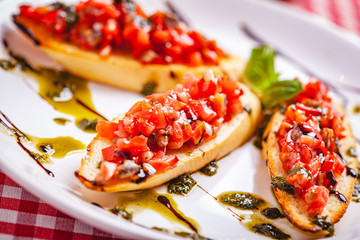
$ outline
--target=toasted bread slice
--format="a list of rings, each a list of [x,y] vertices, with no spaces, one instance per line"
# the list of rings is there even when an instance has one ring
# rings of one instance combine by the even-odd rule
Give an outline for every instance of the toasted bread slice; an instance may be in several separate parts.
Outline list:
[[[83,184],[87,187],[94,190],[111,192],[136,190],[150,188],[162,184],[182,174],[196,171],[213,160],[222,158],[247,140],[253,133],[259,121],[261,113],[261,105],[259,100],[248,88],[241,84],[244,93],[240,98],[243,105],[251,108],[250,113],[245,110],[233,117],[231,121],[224,123],[221,127],[215,138],[198,146],[190,147],[184,146],[178,150],[168,150],[167,154],[176,155],[179,160],[177,164],[174,168],[158,173],[148,178],[144,182],[138,183],[128,181],[122,181],[117,179],[108,181],[103,186],[99,186],[94,182],[95,178],[100,171],[98,167],[99,163],[104,160],[100,150],[113,144],[110,140],[97,136],[89,143],[87,156],[82,161],[81,166],[76,175]],[[113,121],[123,118],[121,115]]]
[[[324,230],[319,226],[313,223],[313,218],[307,213],[307,206],[305,202],[295,195],[291,195],[284,191],[274,187],[275,196],[289,221],[300,229],[314,233],[316,232],[320,235],[326,235],[330,233]],[[286,173],[279,158],[280,151],[276,134],[285,116],[278,112],[276,112],[273,116],[264,134],[263,149],[263,155],[267,162],[270,178],[277,177],[285,177]],[[325,217],[334,224],[338,222],[344,214],[351,200],[356,178],[347,175],[346,169],[338,179],[337,177],[338,183],[335,190],[337,191],[345,196],[347,202],[341,202],[334,194],[330,194],[328,202],[321,215],[323,217]],[[357,159],[346,154],[347,150],[352,147],[356,148],[356,143],[351,130],[350,123],[345,115],[343,122],[345,129],[342,133],[345,137],[339,141],[340,147],[340,152],[344,159],[347,166],[357,171],[358,167],[358,161]],[[339,106],[336,106],[339,111],[343,113],[343,109]]]
[[[154,92],[165,92],[170,89],[174,88],[176,84],[181,83],[185,74],[192,73],[199,78],[206,69],[212,69],[215,75],[222,75],[226,74],[233,79],[239,79],[243,71],[246,64],[245,60],[237,57],[230,56],[221,59],[218,65],[207,65],[195,67],[179,64],[170,64],[166,65],[158,64],[143,64],[129,55],[125,55],[118,53],[114,53],[107,57],[101,57],[98,52],[84,50],[74,45],[54,39],[51,34],[46,28],[32,20],[20,15],[18,15],[13,18],[15,24],[25,33],[32,38],[33,41],[54,60],[65,68],[69,72],[75,75],[91,80],[117,87],[141,93],[148,84],[152,85]]]

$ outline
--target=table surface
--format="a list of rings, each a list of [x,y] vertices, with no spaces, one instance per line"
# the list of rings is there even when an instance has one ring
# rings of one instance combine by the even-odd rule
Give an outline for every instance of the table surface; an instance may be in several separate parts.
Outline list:
[[[29,193],[3,173],[0,167],[0,239],[25,239],[29,238],[46,239],[122,239],[114,235],[99,230],[66,215]],[[287,4],[295,6],[323,17],[333,22],[339,26],[360,36],[360,0],[282,0]]]

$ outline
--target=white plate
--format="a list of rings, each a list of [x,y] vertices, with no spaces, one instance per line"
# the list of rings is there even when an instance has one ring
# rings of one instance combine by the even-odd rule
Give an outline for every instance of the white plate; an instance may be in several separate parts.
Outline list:
[[[240,25],[244,23],[265,40],[303,65],[297,66],[287,58],[279,56],[276,61],[276,66],[282,78],[293,78],[298,76],[301,80],[306,81],[308,77],[304,67],[313,73],[331,82],[340,89],[343,84],[358,86],[360,73],[360,42],[358,38],[317,17],[268,1],[238,0],[215,1],[203,0],[181,0],[172,2],[176,7],[193,26],[210,38],[216,39],[220,45],[228,51],[246,58],[250,55],[251,48],[257,44],[240,31]],[[135,216],[134,220],[135,224],[125,220],[91,204],[95,202],[105,207],[114,207],[120,194],[116,193],[99,193],[88,190],[80,184],[73,174],[78,168],[85,152],[74,154],[63,159],[55,159],[53,164],[45,166],[55,173],[54,179],[50,177],[9,137],[0,132],[0,157],[1,169],[13,179],[29,191],[53,206],[71,216],[103,230],[125,237],[139,238],[167,239],[176,237],[149,229],[154,226],[191,231],[181,226],[175,226],[155,212],[145,211]],[[56,111],[29,88],[28,83],[32,80],[25,80],[18,75],[0,70],[0,110],[7,115],[16,126],[26,133],[40,137],[71,136],[87,144],[93,136],[80,131],[72,124],[64,127],[55,124],[52,119],[56,117],[71,117]],[[196,172],[193,176],[201,186],[214,196],[226,191],[242,191],[254,193],[259,195],[275,206],[275,201],[270,190],[270,184],[265,164],[261,157],[260,151],[256,149],[250,141],[220,161],[218,172],[214,177],[207,177]],[[173,196],[180,210],[187,216],[196,220],[201,227],[201,235],[214,239],[268,239],[247,230],[223,207],[196,186],[190,196],[184,197]],[[119,113],[127,111],[134,102],[142,98],[140,95],[93,83],[89,83],[95,108],[110,120]],[[11,21],[11,14],[16,13],[16,7],[21,1],[2,0],[0,4],[1,38],[11,39],[10,46],[22,54],[44,62],[48,61],[24,36],[17,31]],[[353,239],[360,234],[360,205],[352,202],[341,222],[336,225],[336,234],[334,239]],[[292,227],[283,219],[274,222],[297,239],[311,238]],[[142,5],[148,10],[165,9],[163,1],[143,1]],[[359,95],[342,90],[349,99],[348,109],[360,101]],[[354,132],[359,139],[360,128],[359,118],[350,114]],[[161,187],[156,190],[164,194],[165,188]],[[7,55],[1,45],[2,56]],[[47,1],[36,1],[38,5]]]

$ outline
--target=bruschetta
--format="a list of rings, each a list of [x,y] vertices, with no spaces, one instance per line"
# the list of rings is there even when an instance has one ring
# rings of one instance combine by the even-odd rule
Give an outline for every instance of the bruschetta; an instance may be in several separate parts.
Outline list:
[[[164,183],[182,174],[196,171],[212,161],[222,158],[243,143],[253,134],[261,115],[261,104],[257,97],[245,86],[225,76],[216,78],[209,69],[204,73],[204,77],[199,79],[192,75],[188,75],[184,78],[184,82],[166,93],[149,95],[142,101],[138,102],[126,113],[117,117],[112,121],[100,121],[97,126],[97,136],[92,140],[87,149],[87,155],[82,161],[80,169],[75,174],[84,185],[94,190],[112,192],[136,190],[150,188]]]
[[[20,6],[18,14],[13,16],[14,23],[33,40],[35,44],[72,74],[88,79],[133,91],[146,93],[153,92],[165,92],[181,82],[186,73],[192,73],[199,77],[207,69],[212,69],[215,75],[227,74],[234,79],[238,79],[241,75],[246,62],[240,58],[226,55],[217,45],[215,41],[209,40],[197,32],[187,27],[185,23],[178,20],[175,15],[167,14],[159,11],[150,16],[146,15],[137,4],[132,1],[84,0],[75,5],[66,5],[58,2],[44,7]]]
[[[347,153],[349,149],[356,148],[356,142],[352,134],[349,122],[342,108],[334,103],[328,95],[328,87],[317,79],[311,79],[309,83],[304,86],[304,91],[297,95],[295,102],[289,105],[283,113],[279,111],[274,114],[264,134],[263,154],[266,159],[272,185],[277,199],[289,221],[302,230],[329,236],[333,233],[333,225],[339,221],[345,212],[351,199],[358,170],[358,160]]]

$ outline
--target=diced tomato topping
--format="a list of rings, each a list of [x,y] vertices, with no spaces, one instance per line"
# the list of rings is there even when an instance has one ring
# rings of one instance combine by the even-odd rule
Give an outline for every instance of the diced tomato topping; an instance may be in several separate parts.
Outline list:
[[[203,121],[197,120],[192,126],[193,133],[191,138],[194,145],[197,145],[201,140],[203,138],[206,131],[206,127]]]
[[[336,153],[334,152],[329,153],[330,157],[334,159],[334,164],[332,170],[335,176],[336,177],[340,176],[343,172],[345,168],[345,164],[343,159]]]
[[[116,174],[123,177],[133,174],[138,171],[138,177],[145,172],[151,176],[155,171],[161,171],[175,167],[178,160],[176,156],[165,154],[167,149],[179,149],[185,145],[198,145],[216,137],[219,130],[226,119],[231,120],[235,113],[231,109],[237,109],[236,114],[243,109],[239,98],[243,93],[238,85],[232,80],[226,77],[226,81],[222,78],[214,79],[212,72],[207,72],[206,79],[198,79],[192,75],[188,75],[184,84],[178,84],[175,89],[163,94],[153,94],[134,104],[119,122],[99,121],[97,129],[99,135],[112,140],[115,144],[101,150],[104,161],[118,164]],[[297,162],[302,166],[300,154],[297,154]],[[293,166],[293,159],[286,159],[290,161]],[[144,163],[150,164],[154,169],[150,167]],[[122,175],[121,171],[128,171]],[[197,91],[192,91],[194,86]]]
[[[321,214],[323,210],[327,203],[329,195],[329,191],[326,187],[322,186],[318,186],[314,185],[308,189],[307,190],[304,197],[306,202],[308,205],[308,210],[309,214],[314,215]]]
[[[114,162],[119,164],[122,163],[125,157],[126,156],[121,156],[121,151],[120,153],[117,149],[117,145],[115,144],[103,149],[102,148],[102,153],[104,161]]]
[[[225,56],[224,52],[218,47],[215,41],[208,40],[197,32],[188,28],[185,23],[178,20],[174,15],[165,13],[158,11],[149,17],[133,0],[121,1],[115,1],[83,0],[75,5],[68,5],[56,3],[40,7],[33,7],[26,5],[18,7],[21,15],[43,26],[53,34],[56,39],[69,42],[85,49],[91,49],[98,50],[101,56],[106,57],[113,51],[120,51],[126,54],[130,51],[134,57],[145,64],[149,63],[158,64],[180,63],[195,66],[206,64],[218,64],[220,58]]]
[[[308,204],[308,211],[310,215],[320,214],[327,203],[330,190],[335,189],[337,182],[337,178],[343,173],[346,166],[344,161],[338,154],[338,140],[344,137],[341,133],[344,131],[343,122],[343,116],[335,108],[327,94],[328,92],[326,85],[315,79],[311,79],[309,83],[304,86],[304,91],[295,98],[297,102],[288,106],[285,112],[285,118],[281,124],[277,133],[280,152],[279,157],[283,165],[283,169],[288,172],[286,177],[286,181],[294,186],[298,195]]]
[[[145,136],[139,135],[141,136],[136,136],[134,137],[129,140],[121,138],[118,139],[116,143],[118,151],[129,151],[132,155],[136,156],[142,153],[150,150],[147,144],[147,140],[148,140]]]
[[[176,156],[172,155],[165,155],[162,151],[158,151],[155,156],[149,161],[147,162],[151,165],[158,171],[164,171],[164,170],[172,168],[178,161],[178,159]]]
[[[289,171],[289,173],[286,178],[286,181],[295,187],[295,188],[300,189],[300,190],[305,188],[311,184],[313,180],[313,176],[312,176],[311,172],[306,169],[302,167],[296,166]]]
[[[98,134],[102,137],[103,137],[107,138],[111,140],[117,137],[118,136],[114,133],[118,130],[118,123],[113,122],[109,121],[100,120],[97,124],[96,126],[96,130]]]

